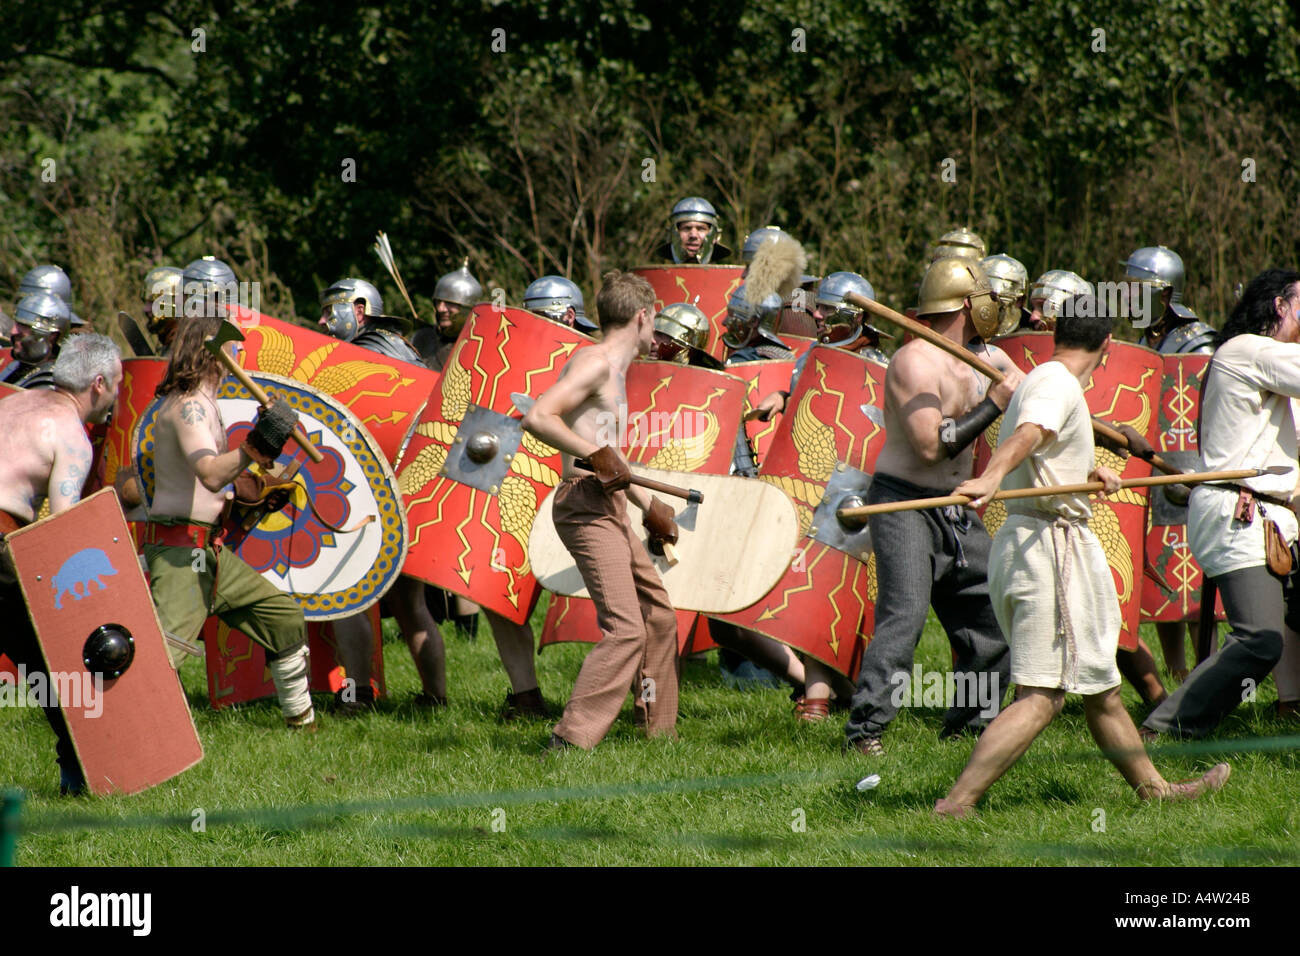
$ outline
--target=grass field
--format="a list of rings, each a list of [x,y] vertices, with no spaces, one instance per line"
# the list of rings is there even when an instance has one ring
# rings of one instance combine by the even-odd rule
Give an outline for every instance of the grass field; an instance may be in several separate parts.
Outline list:
[[[984,801],[976,821],[934,821],[928,814],[970,755],[971,741],[940,742],[938,709],[904,709],[886,738],[888,754],[880,759],[841,755],[842,718],[811,726],[795,722],[784,691],[735,692],[721,684],[714,657],[685,663],[678,742],[645,741],[631,728],[631,704],[598,750],[538,759],[549,723],[500,724],[495,716],[508,686],[485,627],[478,641],[448,636],[451,708],[438,713],[417,712],[409,703],[419,684],[404,645],[390,639],[385,647],[390,699],[372,718],[344,722],[324,716],[318,735],[286,733],[272,701],[216,713],[207,707],[202,667],[187,663],[183,676],[206,753],[202,763],[166,784],[135,797],[59,799],[52,738],[38,710],[0,708],[0,783],[29,790],[17,855],[18,865],[657,865],[955,865],[1148,865],[1287,864],[1300,861],[1300,769],[1298,727],[1274,718],[1271,680],[1205,744],[1157,749],[1155,763],[1171,780],[1192,776],[1215,762],[1212,751],[1232,753],[1233,775],[1223,793],[1190,805],[1142,805],[1091,743],[1077,697]],[[587,647],[564,646],[547,649],[538,661],[543,690],[554,705],[568,694]],[[948,662],[947,644],[932,618],[917,657],[926,668],[942,669]],[[869,773],[881,774],[879,787],[859,793],[853,785]],[[1126,689],[1131,712],[1140,717],[1138,700]],[[196,810],[202,810],[206,829],[195,833]]]

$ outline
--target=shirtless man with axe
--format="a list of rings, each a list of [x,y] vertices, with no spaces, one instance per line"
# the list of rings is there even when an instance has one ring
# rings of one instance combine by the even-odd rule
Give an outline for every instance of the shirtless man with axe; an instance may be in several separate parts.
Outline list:
[[[639,718],[649,735],[674,735],[677,712],[677,630],[674,610],[646,550],[635,537],[626,515],[625,496],[644,513],[652,547],[677,542],[677,528],[670,506],[630,483],[631,473],[610,423],[620,420],[619,409],[626,406],[626,372],[633,359],[648,352],[653,340],[655,293],[647,281],[630,273],[608,272],[596,301],[603,335],[601,343],[578,350],[566,364],[557,383],[540,396],[524,418],[524,429],[563,453],[563,480],[555,492],[554,518],[557,531],[576,562],[596,606],[602,637],[585,659],[568,704],[548,743],[548,749],[594,748],[610,729],[631,688]],[[574,459],[588,459],[594,473],[577,468]]]
[[[278,590],[229,549],[221,548],[221,521],[227,500],[224,489],[255,462],[269,470],[291,434],[302,444],[296,413],[285,403],[272,401],[262,411],[249,437],[238,449],[228,449],[226,430],[215,398],[224,371],[216,352],[227,338],[243,338],[234,327],[212,314],[181,319],[166,374],[156,393],[164,401],[157,417],[156,451],[156,490],[143,539],[143,552],[149,568],[151,589],[163,631],[190,642],[196,637],[209,613],[263,645],[286,724],[294,729],[312,726],[315,716],[310,697],[304,615],[292,597]]]

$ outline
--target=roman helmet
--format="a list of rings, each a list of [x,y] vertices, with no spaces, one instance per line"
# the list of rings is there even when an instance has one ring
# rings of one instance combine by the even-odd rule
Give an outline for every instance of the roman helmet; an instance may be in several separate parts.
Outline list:
[[[996,335],[1007,335],[1019,327],[1028,290],[1028,275],[1026,267],[1018,260],[1006,254],[996,254],[983,259],[981,264],[985,270],[990,285],[998,299],[1001,318]]]
[[[700,197],[687,197],[677,202],[673,207],[670,214],[670,233],[669,244],[673,261],[680,264],[692,261],[690,256],[683,247],[678,229],[679,225],[684,222],[702,222],[710,226],[696,259],[699,264],[705,264],[709,262],[720,234],[717,212],[711,203]]]
[[[950,231],[941,236],[932,247],[931,262],[941,258],[954,256],[978,260],[984,259],[986,255],[986,244],[980,236],[967,228],[959,228]]]
[[[965,300],[969,299],[971,304],[971,317],[980,338],[987,340],[995,334],[999,325],[999,304],[980,262],[969,257],[953,255],[932,260],[920,285],[917,315],[922,317],[958,311],[964,307]]]
[[[70,279],[64,270],[57,265],[46,264],[37,266],[27,272],[21,281],[18,292],[19,297],[45,292],[56,296],[69,306],[70,327],[81,327],[86,325],[85,320],[71,311],[71,286]]]
[[[654,330],[657,335],[662,335],[676,345],[675,353],[669,360],[684,364],[689,361],[689,349],[705,350],[709,334],[709,322],[707,316],[694,304],[683,302],[667,304],[654,318]]]
[[[1040,303],[1038,310],[1049,328],[1054,329],[1064,303],[1075,296],[1082,294],[1092,294],[1093,290],[1091,284],[1075,273],[1067,270],[1048,270],[1036,280],[1029,296],[1031,306],[1036,302]]]
[[[760,246],[766,243],[776,241],[784,232],[779,227],[768,225],[755,230],[745,238],[742,248],[742,260],[747,265],[751,263]]]
[[[781,296],[771,292],[756,303],[750,302],[746,294],[746,288],[743,284],[733,292],[728,301],[722,341],[730,348],[738,349],[750,343],[756,334],[774,344],[786,347],[773,330],[775,323],[779,321],[782,309]]]
[[[64,300],[50,292],[37,292],[23,297],[16,306],[14,318],[15,326],[14,333],[19,335],[19,340],[13,345],[12,352],[14,358],[29,364],[39,364],[54,357],[59,337],[69,330],[71,323],[70,312]]]
[[[220,306],[237,304],[238,283],[232,268],[223,261],[211,256],[205,256],[188,263],[182,271],[182,283],[181,290],[184,307],[177,315],[192,316],[196,314],[196,303],[201,315],[223,315]]]
[[[149,270],[144,277],[143,288],[144,311],[152,331],[158,332],[167,320],[173,320],[180,312],[178,306],[183,283],[183,271],[179,268],[168,266],[158,266]]]
[[[893,338],[864,321],[864,311],[862,307],[851,304],[845,300],[845,294],[854,293],[874,301],[876,297],[870,282],[860,275],[849,271],[836,271],[825,277],[818,286],[815,296],[817,311],[821,314],[824,330],[819,337],[822,342],[842,347],[851,345],[866,331],[878,337]]]
[[[574,309],[575,319],[582,306],[582,295],[576,284],[563,277],[555,275],[546,275],[535,280],[524,290],[523,305],[525,309],[546,317],[572,326],[573,323],[565,322],[565,317],[569,309]]]
[[[1175,251],[1163,246],[1137,248],[1122,264],[1125,268],[1125,278],[1152,286],[1154,297],[1158,300],[1165,289],[1170,289],[1170,309],[1179,321],[1195,321],[1197,317],[1194,312],[1181,303],[1185,281],[1185,268],[1181,258]]]
[[[449,340],[458,336],[468,317],[468,308],[482,300],[483,287],[468,269],[468,256],[459,269],[441,276],[435,285],[434,298],[439,303],[445,303],[455,308],[448,313],[450,317],[450,327],[445,330],[439,327],[439,335]],[[439,309],[440,316],[443,310]]]
[[[319,295],[322,312],[321,322],[331,336],[350,342],[359,332],[359,323],[353,303],[363,301],[363,315],[378,320],[388,319],[383,310],[383,300],[377,288],[370,282],[357,278],[344,278],[334,283]]]

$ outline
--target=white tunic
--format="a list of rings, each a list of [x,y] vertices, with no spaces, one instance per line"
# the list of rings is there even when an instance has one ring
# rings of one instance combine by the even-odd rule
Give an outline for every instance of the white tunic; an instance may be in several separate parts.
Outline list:
[[[1281,466],[1284,472],[1236,482],[1277,498],[1290,499],[1297,482],[1297,435],[1291,398],[1300,397],[1300,344],[1283,343],[1265,336],[1245,334],[1231,338],[1215,354],[1206,390],[1203,394],[1201,449],[1202,468],[1212,470]],[[1249,525],[1233,520],[1238,495],[1197,485],[1190,494],[1188,516],[1188,541],[1193,553],[1207,575],[1216,576],[1265,563],[1263,523],[1258,517]],[[1276,523],[1288,544],[1297,538],[1297,519],[1289,508],[1264,504],[1258,510]]]
[[[1088,696],[1117,686],[1120,680],[1115,658],[1122,622],[1113,578],[1102,545],[1084,522],[1092,514],[1087,494],[1006,501],[1008,516],[992,541],[989,580],[994,612],[1011,648],[1011,680],[1019,686],[1058,688]],[[1004,489],[1085,482],[1095,460],[1091,420],[1079,381],[1061,362],[1050,361],[1032,370],[1016,391],[1006,411],[1000,435],[1004,442],[1026,421],[1050,432],[1044,444],[1005,477]]]

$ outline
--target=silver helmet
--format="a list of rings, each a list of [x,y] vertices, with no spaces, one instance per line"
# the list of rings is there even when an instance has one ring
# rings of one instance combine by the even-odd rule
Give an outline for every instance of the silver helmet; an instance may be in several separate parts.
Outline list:
[[[1125,268],[1125,278],[1152,286],[1155,298],[1159,298],[1166,288],[1171,289],[1170,310],[1182,321],[1193,321],[1197,318],[1194,312],[1181,303],[1185,282],[1185,269],[1181,257],[1166,246],[1137,248],[1122,264]]]
[[[471,273],[468,268],[468,260],[466,256],[460,268],[439,278],[434,291],[434,299],[465,307],[469,307],[482,300],[483,287]]]
[[[986,257],[981,263],[984,268],[990,284],[998,299],[1001,319],[996,334],[1001,335],[1009,334],[1020,325],[1021,313],[1028,291],[1028,275],[1026,267],[1018,260],[1006,254],[996,254]]]
[[[565,315],[570,308],[574,309],[575,315],[582,309],[582,295],[576,284],[563,277],[555,275],[546,275],[535,280],[524,290],[523,301],[524,308],[556,321],[564,322]]]
[[[238,285],[233,269],[223,261],[211,256],[205,256],[188,263],[182,271],[182,283],[181,292],[186,306],[180,314],[191,316],[195,314],[195,302],[203,315],[220,314],[216,308],[221,304],[230,305],[237,303]]]
[[[774,324],[779,320],[783,306],[780,296],[771,292],[756,304],[748,300],[744,283],[731,294],[727,304],[727,313],[724,322],[725,331],[722,340],[730,348],[737,349],[749,344],[756,333],[774,343],[783,344],[773,330]]]
[[[673,207],[670,214],[670,248],[675,263],[696,262],[704,265],[709,262],[720,234],[717,212],[713,205],[701,197],[687,197],[677,202]],[[678,227],[683,222],[704,222],[710,227],[697,254],[694,258],[686,251],[682,243]]]
[[[29,327],[39,333],[58,334],[68,331],[71,323],[69,310],[65,300],[49,292],[39,292],[26,295],[17,303],[15,314],[15,322]]]
[[[145,305],[145,313],[150,321],[151,328],[166,319],[176,317],[180,311],[177,304],[183,285],[183,273],[180,268],[167,266],[156,266],[145,274],[143,285],[143,301]]]
[[[11,335],[16,335],[17,339],[12,348],[13,357],[25,363],[38,364],[53,358],[58,338],[70,328],[70,313],[64,300],[48,292],[39,292],[24,296],[17,304],[14,317],[15,327]]]
[[[821,315],[825,331],[819,336],[823,342],[839,346],[846,346],[857,340],[865,329],[881,337],[884,333],[863,322],[863,308],[845,301],[845,294],[854,293],[874,301],[876,297],[871,283],[860,275],[849,271],[837,271],[826,276],[818,286],[815,296],[816,308]]]
[[[21,281],[18,292],[19,297],[43,292],[54,295],[69,305],[70,326],[78,327],[86,324],[82,318],[71,311],[71,285],[70,278],[60,266],[52,264],[38,265],[27,272]]]
[[[1049,270],[1040,276],[1035,282],[1029,297],[1030,303],[1040,302],[1038,310],[1049,327],[1054,329],[1065,302],[1076,295],[1091,294],[1093,290],[1091,284],[1075,273],[1067,270]]]
[[[322,313],[321,322],[331,336],[350,342],[359,332],[359,323],[354,307],[354,302],[363,301],[363,314],[367,316],[384,317],[382,296],[374,285],[366,280],[357,278],[344,278],[334,283],[320,294]]]
[[[982,260],[986,255],[986,244],[980,236],[967,228],[957,228],[946,233],[937,240],[932,249],[931,262],[943,257],[954,256]]]
[[[760,246],[769,242],[775,242],[779,236],[784,234],[780,227],[768,225],[755,230],[745,238],[742,248],[742,260],[747,265],[752,262]]]

